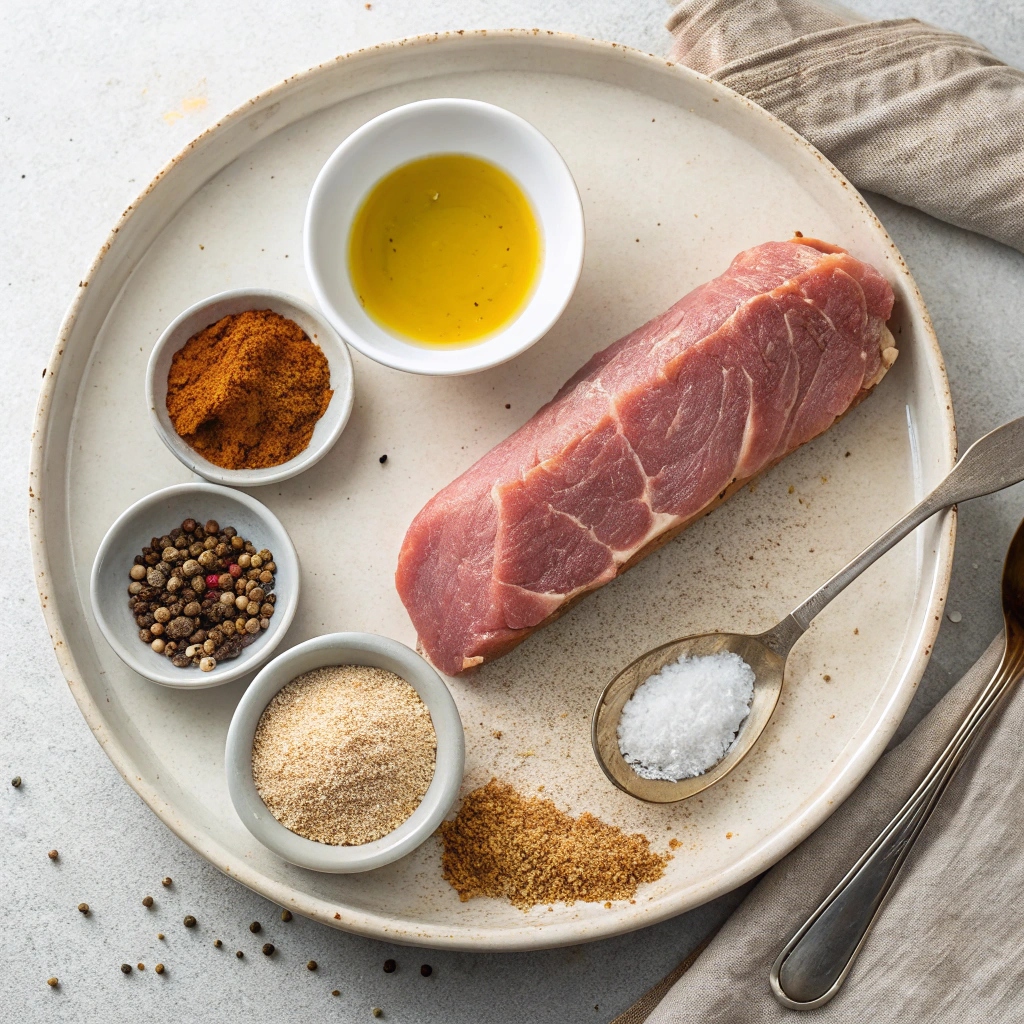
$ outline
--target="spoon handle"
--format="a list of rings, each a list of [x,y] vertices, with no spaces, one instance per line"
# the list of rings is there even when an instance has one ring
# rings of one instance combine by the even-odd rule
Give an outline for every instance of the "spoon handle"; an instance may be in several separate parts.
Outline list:
[[[966,451],[943,481],[915,507],[793,611],[780,625],[789,627],[781,635],[792,636],[792,642],[806,630],[815,616],[866,569],[904,537],[937,512],[960,502],[1000,490],[1024,479],[1024,417],[1012,420],[982,437]]]
[[[842,985],[866,939],[909,852],[945,788],[989,720],[1004,694],[1020,679],[1024,668],[1024,652],[1019,644],[1007,645],[1000,665],[931,769],[906,803],[827,898],[793,936],[777,958],[769,976],[773,994],[788,1009],[812,1010],[830,1001]]]

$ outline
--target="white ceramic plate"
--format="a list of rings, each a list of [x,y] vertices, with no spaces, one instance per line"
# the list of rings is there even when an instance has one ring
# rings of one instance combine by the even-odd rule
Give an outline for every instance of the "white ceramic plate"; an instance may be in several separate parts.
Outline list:
[[[40,400],[31,483],[36,566],[43,606],[63,670],[93,731],[125,778],[173,830],[214,864],[274,901],[328,924],[389,940],[466,949],[519,949],[581,942],[641,927],[689,909],[757,875],[798,843],[846,797],[882,751],[912,697],[938,628],[952,553],[953,517],[932,521],[865,574],[818,619],[793,653],[783,701],[757,748],[721,786],[682,805],[646,806],[617,791],[604,778],[589,748],[589,715],[604,684],[639,652],[675,636],[718,628],[757,631],[777,620],[906,509],[952,465],[956,438],[941,357],[919,294],[891,240],[855,191],[822,157],[781,123],[721,86],[651,55],[557,34],[512,31],[432,37],[376,47],[298,75],[254,99],[190,145],[128,211],[90,270],[63,326]],[[122,509],[150,491],[187,478],[187,471],[162,445],[149,424],[143,382],[149,349],[175,313],[216,289],[259,285],[308,296],[300,243],[309,188],[327,157],[348,133],[385,109],[430,96],[471,96],[504,106],[533,122],[567,159],[584,201],[589,246],[580,285],[564,317],[542,342],[508,365],[467,377],[415,377],[356,356],[359,385],[350,424],[331,452],[310,471],[258,494],[290,531],[303,568],[303,598],[284,645],[336,630],[377,632],[412,646],[415,636],[392,585],[396,556],[406,527],[426,499],[532,414],[588,356],[724,269],[736,251],[799,230],[840,244],[882,269],[894,286],[900,359],[874,395],[842,422],[673,542],[498,662],[450,684],[466,729],[466,789],[498,775],[575,813],[588,810],[631,831],[644,831],[658,850],[679,839],[664,877],[628,902],[520,910],[485,898],[462,903],[441,877],[437,839],[397,863],[363,875],[320,875],[290,866],[255,841],[233,812],[223,775],[224,738],[244,681],[197,692],[168,691],[133,675],[108,648],[89,609],[88,569],[104,533]]]

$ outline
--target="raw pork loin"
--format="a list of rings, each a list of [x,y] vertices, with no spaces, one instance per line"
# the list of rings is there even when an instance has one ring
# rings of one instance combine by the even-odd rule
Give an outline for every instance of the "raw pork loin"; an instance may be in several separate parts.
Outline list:
[[[886,324],[894,303],[892,288],[877,270],[833,246],[811,239],[762,244],[739,254],[723,275],[691,292],[667,311],[594,356],[533,418],[430,500],[411,524],[401,549],[396,586],[418,633],[421,648],[438,669],[453,675],[506,653],[535,629],[561,614],[573,599],[608,582],[759,473],[826,429],[879,381],[897,354]]]

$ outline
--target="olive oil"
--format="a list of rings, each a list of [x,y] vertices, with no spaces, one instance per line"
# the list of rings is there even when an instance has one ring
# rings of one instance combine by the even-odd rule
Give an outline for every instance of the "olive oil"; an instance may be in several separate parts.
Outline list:
[[[349,267],[354,290],[367,313],[384,328],[409,340],[432,346],[457,346],[477,342],[498,331],[517,316],[529,298],[543,258],[541,237],[531,204],[518,184],[504,171],[488,161],[462,154],[441,154],[418,159],[394,169],[372,188],[354,219],[349,241]]]

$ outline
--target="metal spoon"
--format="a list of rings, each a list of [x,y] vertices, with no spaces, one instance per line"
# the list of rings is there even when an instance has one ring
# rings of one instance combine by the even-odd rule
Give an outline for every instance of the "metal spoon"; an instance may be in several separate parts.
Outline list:
[[[905,536],[937,512],[965,500],[997,491],[1024,479],[1024,416],[989,432],[968,449],[943,481],[919,504],[778,624],[762,634],[709,633],[676,639],[637,658],[610,682],[599,700],[592,719],[592,746],[603,771],[618,788],[640,799],[657,803],[677,802],[705,790],[733,770],[754,745],[770,719],[781,693],[787,656],[815,616],[867,568]],[[674,781],[643,779],[625,760],[619,748],[617,728],[622,709],[639,684],[666,665],[684,655],[701,656],[723,651],[735,652],[754,670],[755,682],[750,711],[729,751],[717,764],[700,776]]]
[[[909,800],[781,952],[770,973],[771,990],[783,1005],[793,1009],[812,1009],[827,1003],[839,990],[881,910],[888,893],[911,848],[957,768],[1001,705],[1001,699],[1024,675],[1024,521],[1018,527],[1007,553],[1002,580],[1002,600],[1005,629],[1005,646],[1000,664],[942,753]]]

